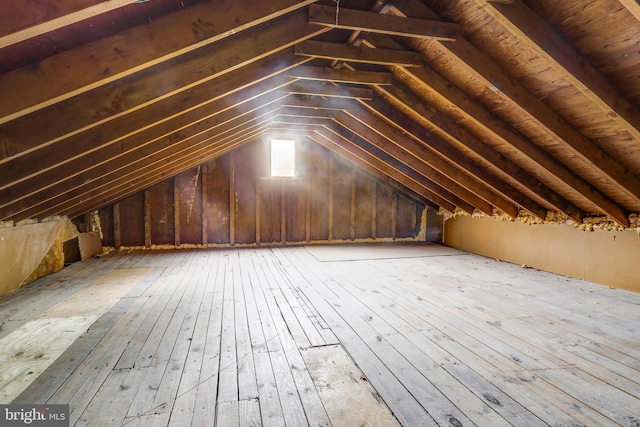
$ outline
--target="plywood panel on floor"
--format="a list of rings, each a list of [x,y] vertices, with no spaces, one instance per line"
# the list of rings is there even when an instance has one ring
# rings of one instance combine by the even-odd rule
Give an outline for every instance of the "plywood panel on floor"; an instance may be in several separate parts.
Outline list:
[[[637,426],[640,420],[640,295],[584,282],[433,245],[384,245],[377,246],[301,247],[117,252],[102,258],[77,264],[0,299],[0,351],[10,350],[17,332],[28,329],[30,321],[54,312],[57,318],[66,318],[61,306],[95,299],[97,320],[72,343],[61,342],[54,361],[13,401],[24,403],[69,403],[72,425],[173,425],[177,426],[242,425],[344,425],[344,405],[361,385],[385,416],[376,416],[377,425],[490,426],[601,425]],[[129,272],[133,281],[128,288],[122,285]],[[338,370],[339,359],[351,365]],[[9,356],[2,369],[11,369]],[[364,422],[355,410],[351,415]]]

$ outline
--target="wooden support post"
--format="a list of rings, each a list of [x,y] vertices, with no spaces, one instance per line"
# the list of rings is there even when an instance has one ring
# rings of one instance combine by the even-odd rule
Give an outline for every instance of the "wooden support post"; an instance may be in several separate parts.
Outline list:
[[[256,236],[256,244],[259,245],[261,244],[261,202],[262,186],[262,182],[259,172],[256,181],[256,192],[255,196],[256,200],[256,208],[255,217],[256,226],[255,224],[256,232],[255,230]]]
[[[207,233],[208,226],[207,203],[207,193],[206,189],[208,184],[208,163],[203,163],[201,170],[201,203],[202,207],[201,211],[202,219],[202,244],[207,246],[208,242],[208,231]]]
[[[376,240],[377,236],[377,189],[378,183],[374,182],[373,186],[372,197],[372,207],[371,230],[371,237]]]
[[[392,236],[393,240],[395,240],[397,236],[397,207],[398,199],[397,201],[398,196],[395,192],[392,201],[391,209],[392,211]]]
[[[351,169],[351,192],[350,215],[350,236],[352,241],[355,240],[355,233],[356,199],[356,173],[355,169]]]
[[[285,245],[287,240],[286,237],[286,219],[287,221],[286,212],[286,187],[285,180],[280,180],[281,190],[281,243]]]
[[[113,218],[114,240],[114,246],[117,250],[122,246],[121,241],[121,227],[120,212],[119,203],[115,203],[113,206]]]
[[[149,248],[151,245],[151,218],[150,211],[151,207],[150,198],[150,190],[148,189],[144,191],[144,233],[145,247]]]
[[[230,199],[229,214],[229,235],[230,245],[233,246],[235,245],[235,222],[236,208],[237,198],[235,192],[235,170],[234,153],[232,150],[229,154],[230,171],[229,182],[230,189],[229,194]]]
[[[179,246],[181,243],[180,234],[181,236],[180,225],[180,190],[178,187],[178,181],[176,177],[173,178],[174,188],[174,236],[175,246]]]
[[[333,240],[333,211],[334,199],[333,195],[334,185],[334,156],[332,155],[330,156],[329,173],[329,206],[328,229],[328,240]]]

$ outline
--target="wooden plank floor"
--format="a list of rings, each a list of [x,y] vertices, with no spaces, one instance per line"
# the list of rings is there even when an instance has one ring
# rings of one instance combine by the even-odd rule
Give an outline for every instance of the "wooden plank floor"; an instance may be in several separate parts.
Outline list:
[[[12,347],[4,338],[48,312],[65,313],[60,306],[83,294],[84,313],[93,303],[93,293],[110,286],[104,277],[122,277],[114,272],[125,269],[138,270],[140,278],[109,307],[98,296],[97,320],[15,398],[14,403],[69,403],[72,425],[127,426],[229,426],[240,425],[291,426],[349,425],[338,418],[340,399],[326,400],[328,384],[320,384],[308,359],[314,348],[343,348],[361,372],[350,380],[362,379],[391,417],[376,416],[377,425],[434,426],[640,426],[640,295],[425,244],[423,251],[384,245],[389,257],[357,255],[358,247],[341,247],[337,255],[318,260],[304,247],[121,252],[74,265],[0,299],[0,353]]]

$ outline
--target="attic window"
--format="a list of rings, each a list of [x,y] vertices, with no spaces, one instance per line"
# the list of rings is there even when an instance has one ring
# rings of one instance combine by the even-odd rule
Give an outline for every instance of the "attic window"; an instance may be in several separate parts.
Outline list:
[[[296,145],[295,140],[285,139],[272,139],[270,147],[270,176],[282,178],[293,177],[297,176],[296,153]]]

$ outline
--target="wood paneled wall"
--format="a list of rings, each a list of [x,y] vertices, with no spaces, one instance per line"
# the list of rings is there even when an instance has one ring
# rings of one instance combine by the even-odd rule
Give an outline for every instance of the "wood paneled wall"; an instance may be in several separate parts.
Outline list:
[[[299,141],[299,176],[291,179],[275,179],[268,177],[267,144],[262,141],[257,141],[166,180],[99,211],[104,246],[120,247],[202,245],[217,246],[357,241],[364,240],[417,240],[420,234],[421,220],[425,206],[402,195],[394,188],[364,173],[317,144],[309,141]]]

